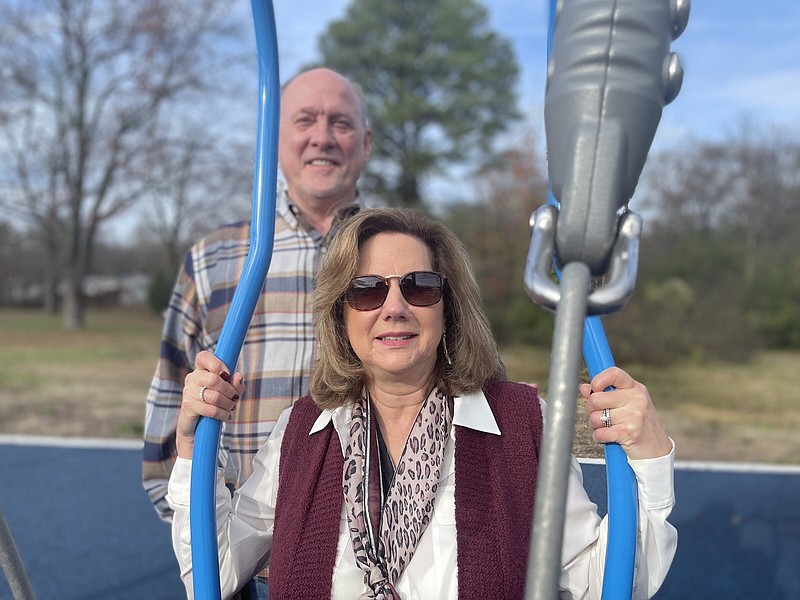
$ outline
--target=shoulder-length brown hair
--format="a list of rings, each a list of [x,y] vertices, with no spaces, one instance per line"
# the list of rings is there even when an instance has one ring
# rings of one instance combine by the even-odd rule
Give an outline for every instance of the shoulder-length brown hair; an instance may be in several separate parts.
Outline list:
[[[335,236],[318,273],[314,304],[314,322],[316,330],[318,358],[311,373],[310,392],[320,408],[334,408],[358,397],[366,382],[366,374],[362,364],[351,347],[344,324],[344,295],[351,279],[356,276],[362,247],[367,240],[380,233],[399,233],[412,236],[423,242],[430,250],[433,270],[447,276],[443,297],[445,338],[450,362],[446,359],[440,342],[437,363],[437,385],[448,395],[462,395],[482,389],[492,380],[505,378],[505,370],[487,318],[482,310],[479,286],[474,276],[468,254],[459,239],[446,227],[414,210],[391,208],[364,209],[351,218]]]

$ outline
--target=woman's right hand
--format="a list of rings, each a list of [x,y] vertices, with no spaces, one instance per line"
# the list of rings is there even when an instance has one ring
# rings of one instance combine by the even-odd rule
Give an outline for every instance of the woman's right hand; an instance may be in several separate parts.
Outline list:
[[[203,351],[196,356],[196,369],[186,376],[182,396],[182,402],[177,424],[176,441],[178,456],[182,458],[192,458],[196,426],[200,417],[208,417],[224,421],[229,419],[237,401],[244,392],[243,374],[236,372],[231,379],[226,365],[211,352]]]

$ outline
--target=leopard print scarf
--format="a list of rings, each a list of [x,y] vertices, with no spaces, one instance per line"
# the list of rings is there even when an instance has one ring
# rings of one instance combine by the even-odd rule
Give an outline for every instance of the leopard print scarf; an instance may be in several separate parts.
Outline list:
[[[365,395],[354,404],[349,440],[345,453],[343,473],[343,485],[348,523],[357,565],[365,572],[364,579],[368,589],[358,600],[399,600],[394,585],[413,555],[417,545],[431,518],[444,456],[444,450],[452,420],[452,405],[443,393],[435,388],[423,403],[413,424],[387,494],[383,495],[377,437],[377,424],[371,412],[369,396]]]

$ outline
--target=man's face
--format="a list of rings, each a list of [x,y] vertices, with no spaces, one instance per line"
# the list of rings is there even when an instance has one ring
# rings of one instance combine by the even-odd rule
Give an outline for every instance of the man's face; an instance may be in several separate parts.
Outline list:
[[[279,162],[286,181],[290,199],[302,208],[318,206],[320,202],[329,202],[335,205],[351,201],[355,196],[355,186],[371,150],[371,132],[365,125],[358,96],[350,84],[338,74],[325,69],[317,69],[300,75],[287,86],[282,95],[279,146]]]

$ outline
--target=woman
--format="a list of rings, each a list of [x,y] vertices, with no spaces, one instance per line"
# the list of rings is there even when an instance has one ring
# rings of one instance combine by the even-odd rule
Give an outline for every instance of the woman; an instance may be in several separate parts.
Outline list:
[[[465,249],[449,230],[413,211],[374,209],[360,212],[338,233],[318,274],[315,309],[319,356],[312,375],[311,392],[283,414],[269,440],[255,458],[253,475],[232,498],[220,479],[217,490],[217,523],[223,596],[231,595],[269,561],[271,598],[437,598],[519,598],[523,597],[542,423],[542,406],[533,387],[507,382]],[[597,441],[621,443],[638,478],[640,506],[635,598],[649,597],[659,588],[674,555],[677,534],[665,520],[672,508],[672,446],[644,387],[622,371],[612,368],[581,387]],[[239,374],[231,378],[213,354],[205,353],[197,357],[197,370],[186,378],[177,441],[179,459],[170,481],[174,544],[187,588],[192,594],[189,518],[189,467],[198,416],[226,419],[244,388]],[[572,460],[560,584],[562,598],[600,598],[606,525],[582,489],[579,466]]]

